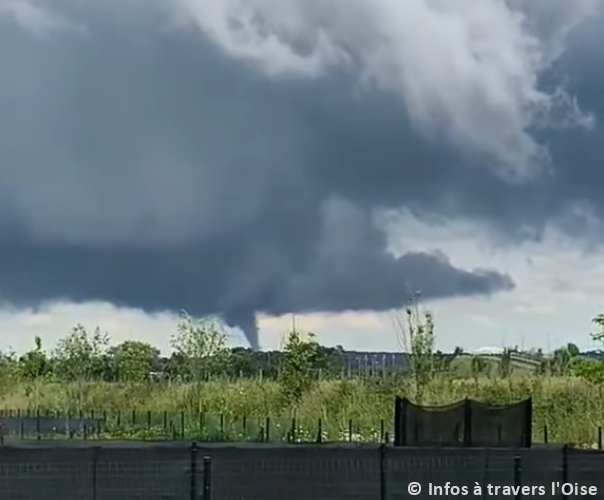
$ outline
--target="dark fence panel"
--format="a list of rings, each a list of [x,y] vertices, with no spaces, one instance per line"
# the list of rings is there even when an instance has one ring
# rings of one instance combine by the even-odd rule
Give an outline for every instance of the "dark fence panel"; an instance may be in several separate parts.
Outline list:
[[[96,475],[94,500],[126,500],[143,498],[147,500],[177,500],[189,498],[191,467],[191,446],[158,446],[136,448],[132,447],[126,448],[122,447],[100,448],[96,449],[95,465]]]
[[[493,406],[469,399],[445,406],[422,406],[414,404],[406,398],[397,397],[395,403],[395,438],[394,442],[396,446],[447,446],[502,447],[530,447],[532,438],[532,402],[530,398],[515,404],[504,406]]]
[[[423,491],[415,498],[434,497],[429,485],[443,487],[447,484],[467,488],[471,496],[518,496],[504,493],[501,488],[513,486],[542,487],[544,492],[523,497],[564,498],[561,491],[551,492],[551,482],[575,483],[583,487],[597,486],[599,498],[604,492],[604,453],[563,448],[506,449],[500,448],[428,448],[350,445],[207,445],[201,446],[172,443],[80,443],[76,446],[65,443],[45,446],[32,444],[0,447],[0,499],[5,500],[334,500],[397,500],[408,496],[409,482],[420,482]],[[499,492],[473,494],[477,483],[482,487],[500,488]],[[211,477],[204,472],[210,469],[211,460]]]
[[[40,447],[0,447],[0,499],[5,500],[92,500],[93,482],[93,450],[89,448],[76,449],[72,448]]]
[[[395,444],[399,446],[434,446],[438,445],[456,447],[463,445],[466,427],[465,422],[467,408],[464,401],[445,406],[433,407],[415,405],[406,398],[397,398],[396,403],[397,409],[395,427]]]
[[[469,412],[468,419],[471,427],[469,441],[470,446],[486,447],[490,446],[507,447],[530,447],[532,432],[532,400],[529,398],[518,403],[505,406],[493,406],[469,399],[465,401]]]
[[[566,477],[567,482],[576,483],[582,486],[597,486],[600,498],[604,493],[604,452],[593,450],[587,450],[567,449],[567,455],[565,460],[563,457],[562,476]]]
[[[389,448],[388,452],[387,469],[387,499],[394,499],[408,497],[408,485],[412,482],[419,482],[422,486],[422,492],[417,498],[431,498],[428,488],[428,484],[443,486],[448,482],[453,485],[464,486],[473,489],[477,480],[481,485],[487,482],[494,484],[513,484],[513,464],[514,452],[509,450],[481,450],[465,448],[452,449],[448,448],[437,449],[431,448]]]
[[[36,436],[51,437],[57,435],[76,435],[81,436],[98,433],[101,426],[101,420],[93,418],[56,417],[44,416],[30,417],[10,416],[8,417],[0,417],[0,432],[3,437],[13,437]]]
[[[557,481],[566,483],[562,471],[563,458],[566,448],[558,446],[554,448],[535,448],[527,450],[520,454],[521,458],[519,475],[523,486],[541,486],[546,485],[545,495],[525,495],[526,497],[553,498],[562,498],[559,494],[551,495],[551,483]]]
[[[222,500],[282,500],[286,499],[307,500],[328,500],[336,498],[346,498],[363,500],[380,498],[380,463],[375,446],[360,447],[324,446],[244,446],[200,448],[201,454],[212,457],[212,492],[214,498]]]

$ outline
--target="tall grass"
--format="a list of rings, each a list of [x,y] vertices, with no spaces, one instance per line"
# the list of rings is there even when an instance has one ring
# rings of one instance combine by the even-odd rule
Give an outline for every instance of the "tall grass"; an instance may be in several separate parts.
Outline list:
[[[410,379],[370,379],[321,381],[305,394],[295,409],[288,405],[277,382],[265,380],[216,380],[198,384],[155,383],[129,384],[90,382],[66,384],[44,382],[10,385],[0,388],[0,407],[6,410],[25,410],[45,412],[77,413],[104,412],[113,423],[116,415],[129,415],[134,410],[142,415],[149,411],[155,415],[153,426],[159,425],[155,420],[160,413],[169,414],[172,422],[178,414],[187,415],[187,426],[194,427],[198,417],[203,414],[206,437],[215,438],[219,415],[224,423],[220,432],[225,439],[253,438],[269,416],[272,423],[271,438],[283,439],[294,417],[299,437],[314,440],[320,427],[324,440],[349,439],[370,441],[379,439],[382,424],[390,433],[395,395],[413,397],[415,392]],[[567,442],[591,446],[596,440],[597,428],[604,425],[604,389],[576,378],[536,376],[500,378],[455,379],[448,377],[441,377],[428,381],[422,391],[423,404],[438,405],[450,403],[468,397],[495,404],[505,404],[533,397],[534,442],[542,441],[543,429],[547,425],[549,442]],[[129,432],[127,418],[121,417],[120,429],[113,425],[113,434],[119,437]],[[139,431],[143,434],[144,424],[139,424]]]

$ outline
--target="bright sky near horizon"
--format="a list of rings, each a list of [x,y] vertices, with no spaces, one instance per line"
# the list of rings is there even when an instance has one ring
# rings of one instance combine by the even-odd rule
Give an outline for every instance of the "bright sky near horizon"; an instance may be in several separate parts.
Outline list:
[[[115,341],[140,338],[168,351],[180,308],[194,315],[221,314],[230,325],[267,349],[277,349],[295,314],[298,328],[315,332],[322,343],[352,350],[400,350],[391,315],[419,288],[425,305],[435,313],[439,349],[513,345],[551,349],[570,341],[590,350],[591,319],[604,309],[604,131],[604,69],[599,51],[604,40],[602,0],[529,0],[193,0],[0,0],[0,266],[0,348],[29,349],[38,334],[49,347],[77,323],[106,330]]]

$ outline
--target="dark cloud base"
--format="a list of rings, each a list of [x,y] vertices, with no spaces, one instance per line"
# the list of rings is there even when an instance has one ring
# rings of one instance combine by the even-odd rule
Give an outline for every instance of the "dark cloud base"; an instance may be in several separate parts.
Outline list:
[[[435,298],[492,293],[513,288],[512,278],[494,270],[466,270],[455,267],[440,253],[410,253],[396,259],[386,252],[386,235],[371,221],[374,210],[404,208],[421,217],[473,220],[512,243],[535,234],[576,202],[587,203],[599,218],[604,212],[600,192],[604,140],[600,131],[552,136],[556,175],[527,184],[514,185],[460,157],[452,148],[431,143],[415,134],[400,103],[393,96],[376,94],[353,97],[354,84],[350,74],[336,74],[326,80],[303,82],[265,80],[246,67],[227,60],[198,35],[163,32],[141,22],[125,28],[107,18],[90,19],[88,36],[63,32],[42,40],[6,22],[0,23],[0,59],[3,63],[0,91],[0,169],[3,178],[0,188],[0,288],[3,298],[21,308],[60,299],[76,302],[99,300],[150,311],[185,309],[194,314],[221,313],[230,324],[243,327],[252,345],[258,344],[255,314],[388,309],[400,307],[415,289],[421,289],[424,297]],[[596,114],[604,109],[600,91],[604,77],[587,64],[574,69],[582,76],[575,89]]]

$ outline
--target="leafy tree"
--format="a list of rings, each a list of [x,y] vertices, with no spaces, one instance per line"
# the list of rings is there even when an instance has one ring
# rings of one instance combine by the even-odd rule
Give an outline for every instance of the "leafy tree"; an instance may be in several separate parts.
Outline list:
[[[227,372],[230,377],[243,377],[247,378],[258,377],[273,379],[277,378],[279,365],[278,361],[281,353],[277,352],[261,352],[242,347],[236,347],[231,350],[230,361],[227,368]]]
[[[566,349],[568,353],[570,358],[573,358],[580,355],[580,350],[576,344],[572,343],[568,343],[566,347]]]
[[[18,360],[15,351],[9,351],[7,352],[0,352],[0,381],[5,382],[10,381],[13,377],[19,375],[18,370]]]
[[[576,355],[573,359],[571,364],[572,372],[576,375],[591,383],[599,385],[604,384],[604,363],[599,359],[587,359]],[[590,335],[595,341],[604,342],[604,313],[599,313],[592,321],[598,328],[600,330]]]
[[[109,349],[109,356],[112,361],[117,379],[121,381],[136,382],[140,382],[148,380],[150,373],[158,364],[159,357],[160,353],[158,349],[147,343],[129,340]]]
[[[20,357],[17,364],[17,371],[19,376],[22,380],[31,381],[37,380],[50,374],[52,370],[51,362],[42,348],[42,342],[40,336],[34,337],[35,348],[27,352]]]
[[[311,389],[316,379],[316,365],[318,357],[319,346],[313,333],[309,333],[305,336],[299,332],[294,330],[289,333],[283,349],[283,355],[280,379],[283,394],[287,402],[297,406],[306,392]]]
[[[68,380],[87,380],[102,379],[106,371],[106,356],[109,340],[108,336],[97,327],[92,335],[89,335],[84,326],[77,324],[64,339],[60,339],[54,352],[57,371],[62,377]]]
[[[592,384],[599,385],[604,384],[604,364],[601,360],[586,358],[578,358],[578,357],[573,360],[572,367],[572,372],[577,376]]]
[[[165,364],[165,374],[170,380],[175,381],[185,380],[188,378],[190,378],[188,374],[190,370],[187,358],[185,355],[179,352],[173,352]]]
[[[592,338],[597,341],[603,341],[604,339],[604,313],[599,313],[594,319],[593,317],[592,323],[593,323],[598,326],[599,330],[599,331],[591,334]]]
[[[205,380],[208,376],[224,373],[230,358],[230,351],[227,346],[227,335],[219,319],[215,317],[194,318],[184,311],[178,324],[176,334],[172,337],[171,344],[176,353],[184,363],[183,370],[186,377],[191,380]]]
[[[323,377],[331,378],[340,376],[344,370],[345,366],[345,358],[343,346],[327,347],[317,344],[317,349],[315,363],[315,367],[319,374]]]

